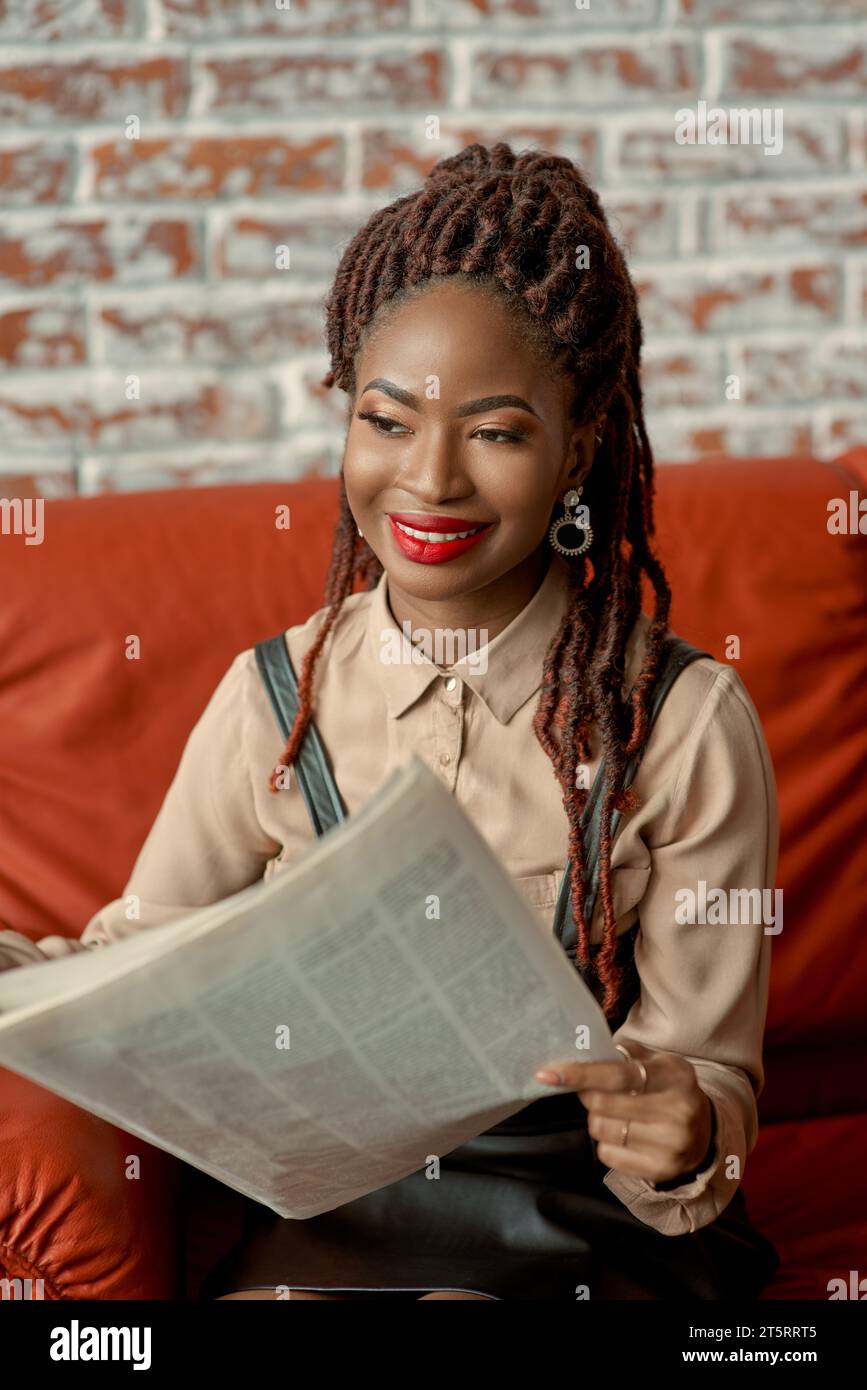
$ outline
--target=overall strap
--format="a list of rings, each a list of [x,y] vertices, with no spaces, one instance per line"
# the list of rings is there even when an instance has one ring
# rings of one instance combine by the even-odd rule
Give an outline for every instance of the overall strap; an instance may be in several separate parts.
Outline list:
[[[315,834],[319,836],[347,817],[347,813],[335,781],[326,752],[312,720],[307,728],[293,771],[305,801]],[[254,650],[259,671],[284,739],[288,739],[299,704],[297,679],[284,637],[281,633],[256,645]]]
[[[621,786],[625,789],[634,781],[645,748],[657,716],[674,682],[687,665],[710,654],[694,647],[683,639],[675,636],[666,644],[649,711],[647,735],[644,746],[627,764]],[[585,854],[584,882],[585,886],[585,919],[589,926],[592,921],[599,889],[599,855],[605,762],[603,756],[587,801],[582,819]],[[577,929],[573,918],[570,880],[571,860],[566,865],[554,917],[553,933],[568,952],[573,953],[577,945]],[[612,815],[611,827],[612,841],[622,814],[615,809]]]

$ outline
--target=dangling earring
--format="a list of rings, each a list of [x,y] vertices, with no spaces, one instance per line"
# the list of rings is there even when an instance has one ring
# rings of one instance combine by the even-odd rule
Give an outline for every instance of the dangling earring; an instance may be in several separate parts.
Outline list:
[[[358,536],[363,538],[363,532],[359,529],[361,528],[357,528],[357,530]]]
[[[561,554],[568,556],[576,556],[585,552],[593,541],[593,532],[589,523],[580,523],[577,518],[569,514],[569,508],[578,507],[583,488],[576,489],[571,489],[564,494],[563,503],[567,514],[552,524],[549,530],[549,537],[552,547]],[[585,532],[584,538],[580,546],[571,548],[564,547],[557,538],[560,528],[569,525]]]

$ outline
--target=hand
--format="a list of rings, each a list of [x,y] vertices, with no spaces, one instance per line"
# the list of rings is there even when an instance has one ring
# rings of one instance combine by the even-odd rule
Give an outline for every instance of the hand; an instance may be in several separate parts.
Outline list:
[[[575,1091],[588,1113],[588,1131],[597,1144],[598,1159],[610,1168],[652,1182],[667,1182],[699,1167],[706,1157],[712,1133],[712,1109],[709,1097],[699,1088],[695,1068],[679,1053],[653,1051],[628,1040],[625,1045],[634,1061],[567,1063],[537,1071],[536,1080]],[[648,1078],[644,1090],[637,1059],[644,1064]],[[628,1121],[628,1132],[625,1146],[622,1132]]]

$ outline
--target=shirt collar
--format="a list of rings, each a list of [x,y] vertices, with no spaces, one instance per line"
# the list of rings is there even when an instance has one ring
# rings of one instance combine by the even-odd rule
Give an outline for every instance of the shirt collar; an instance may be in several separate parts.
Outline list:
[[[450,666],[437,666],[424,652],[413,646],[392,616],[388,603],[388,574],[384,570],[372,593],[365,638],[369,659],[378,665],[389,715],[398,718],[426,691],[432,682],[446,670],[465,681],[470,690],[480,698],[498,721],[506,725],[517,710],[541,688],[544,659],[549,646],[560,626],[569,601],[567,564],[553,551],[546,575],[528,604],[496,637],[475,653],[471,652]],[[486,654],[486,662],[480,661],[483,650]]]

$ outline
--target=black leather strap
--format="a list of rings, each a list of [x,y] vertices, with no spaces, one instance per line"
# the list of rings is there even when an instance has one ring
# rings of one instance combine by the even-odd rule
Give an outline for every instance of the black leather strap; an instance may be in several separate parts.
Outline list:
[[[605,769],[605,760],[603,756],[588,798],[582,820],[585,854],[584,882],[585,886],[585,922],[591,924],[599,889],[599,849]],[[696,648],[681,638],[671,638],[664,652],[649,712],[646,745],[657,716],[674,682],[687,665],[710,654]],[[571,955],[577,946],[577,930],[572,911],[570,879],[571,860],[566,867],[555,912],[553,933]],[[627,764],[621,786],[626,789],[634,781],[644,751],[643,747]],[[622,814],[615,810],[612,815],[611,833],[614,837]]]
[[[293,771],[304,798],[315,834],[319,836],[347,817],[347,812],[338,789],[326,753],[312,720],[306,731]],[[258,667],[284,740],[288,739],[296,714],[299,702],[297,679],[283,633],[255,645],[255,654]]]

